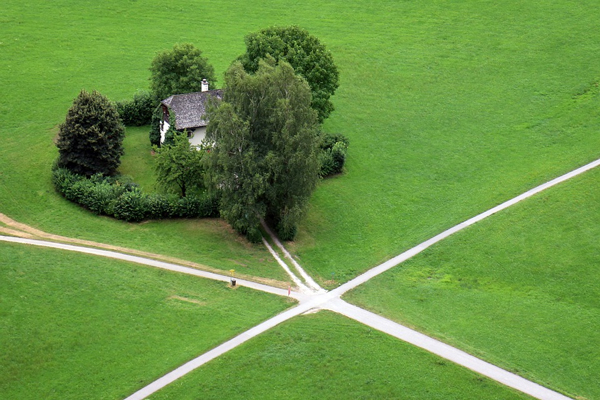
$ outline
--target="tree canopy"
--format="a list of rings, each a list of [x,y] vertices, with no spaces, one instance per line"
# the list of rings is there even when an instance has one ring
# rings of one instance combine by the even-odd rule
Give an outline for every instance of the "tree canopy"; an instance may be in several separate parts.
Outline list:
[[[153,60],[150,69],[151,73],[150,82],[150,88],[156,101],[159,102],[174,94],[181,94],[201,91],[202,80],[206,78],[211,85],[216,84],[216,77],[212,66],[205,57],[202,56],[202,52],[192,44],[188,43],[175,44],[172,50],[166,50],[158,53]]]
[[[259,67],[259,60],[264,59],[268,56],[273,57],[276,61],[283,60],[289,63],[297,73],[304,77],[309,84],[312,94],[312,106],[318,113],[320,123],[328,117],[334,108],[330,98],[335,92],[339,85],[339,74],[331,54],[319,40],[302,28],[295,26],[287,27],[270,27],[245,36],[245,41],[247,49],[245,53],[238,58],[247,72],[256,72]]]
[[[289,240],[295,236],[297,224],[305,212],[308,201],[318,181],[319,168],[318,149],[319,143],[317,113],[312,109],[310,88],[304,78],[295,74],[294,69],[284,60],[277,66],[272,58],[269,62],[260,61],[255,74],[248,74],[240,62],[235,62],[226,73],[223,99],[217,107],[210,107],[208,114],[210,122],[207,129],[207,139],[214,144],[207,158],[207,175],[213,190],[219,191],[221,196],[220,208],[221,216],[237,230],[253,241],[260,240],[259,226],[261,219],[266,219],[275,225],[281,238]]]
[[[165,191],[179,194],[181,197],[185,197],[190,190],[202,188],[204,180],[204,170],[202,159],[205,153],[191,146],[185,132],[175,134],[173,140],[173,144],[166,144],[161,147],[155,147],[156,154],[155,161],[155,168],[157,175],[157,182]]]
[[[89,93],[83,89],[76,98],[68,112],[64,123],[60,125],[57,143],[59,154],[57,165],[80,175],[91,176],[95,174],[112,175],[116,172],[120,164],[120,158],[123,153],[122,143],[125,131],[115,106],[104,96],[96,91]]]

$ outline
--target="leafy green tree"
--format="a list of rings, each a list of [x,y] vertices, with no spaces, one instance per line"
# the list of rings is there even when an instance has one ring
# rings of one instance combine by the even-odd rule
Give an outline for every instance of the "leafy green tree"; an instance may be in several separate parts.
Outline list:
[[[310,86],[312,94],[312,106],[318,113],[318,117],[320,122],[327,118],[334,109],[329,97],[335,93],[339,85],[339,73],[331,54],[317,38],[298,26],[291,26],[287,27],[270,27],[248,35],[244,38],[247,49],[239,58],[247,72],[256,72],[259,66],[259,60],[264,59],[269,55],[277,61],[283,60],[289,63],[297,73],[304,77]]]
[[[186,132],[178,133],[173,136],[173,143],[154,148],[156,152],[155,162],[155,170],[157,174],[157,182],[165,191],[179,194],[181,197],[185,197],[190,191],[203,188],[204,176],[204,168],[202,160],[205,153],[203,150],[198,150],[189,143]]]
[[[208,62],[206,58],[202,56],[202,52],[192,44],[188,43],[174,45],[173,49],[160,52],[156,55],[151,64],[151,81],[150,88],[157,102],[161,101],[174,94],[180,94],[201,91],[202,80],[207,79],[209,83],[214,85],[216,78],[213,67]]]
[[[214,144],[207,158],[207,175],[212,188],[221,193],[220,213],[236,230],[247,235],[252,242],[260,240],[259,224],[263,218],[275,225],[281,238],[288,241],[294,237],[297,224],[305,212],[309,199],[317,184],[320,165],[318,156],[319,144],[317,113],[311,107],[311,91],[304,78],[298,76],[287,62],[281,61],[277,67],[271,58],[269,62],[261,61],[255,74],[248,74],[239,62],[234,63],[226,73],[223,99],[218,106],[209,108],[208,115],[210,122],[207,129],[207,139]]]
[[[120,164],[120,158],[123,153],[122,143],[125,131],[115,106],[104,96],[96,91],[89,93],[83,89],[74,101],[67,114],[65,122],[60,125],[57,146],[59,150],[58,167],[65,168],[77,174],[89,176],[96,174],[111,175],[115,174]]]

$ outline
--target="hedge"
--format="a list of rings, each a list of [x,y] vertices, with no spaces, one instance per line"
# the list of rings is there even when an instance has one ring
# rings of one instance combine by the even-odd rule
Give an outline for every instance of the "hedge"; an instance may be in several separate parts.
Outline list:
[[[95,175],[89,178],[75,174],[66,169],[57,168],[53,170],[53,183],[57,191],[67,199],[82,206],[98,215],[105,215],[129,222],[137,222],[148,219],[218,217],[218,198],[208,195],[200,196],[192,195],[181,198],[175,195],[153,194],[145,194],[127,177],[122,176],[110,177]]]
[[[119,101],[115,103],[118,112],[124,125],[129,126],[137,126],[150,125],[153,113],[157,105],[154,101],[153,96],[147,91],[139,91],[134,95],[132,100]]]

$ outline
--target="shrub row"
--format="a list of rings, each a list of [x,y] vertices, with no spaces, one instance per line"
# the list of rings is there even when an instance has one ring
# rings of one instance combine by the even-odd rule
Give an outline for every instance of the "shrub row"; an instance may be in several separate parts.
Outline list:
[[[321,164],[320,176],[325,177],[342,172],[345,163],[347,151],[349,143],[348,139],[343,134],[332,134],[325,133],[322,135],[320,160]]]
[[[218,216],[218,199],[210,196],[189,196],[181,198],[175,195],[151,194],[144,194],[136,184],[123,176],[107,177],[96,175],[89,178],[75,174],[66,169],[58,168],[53,171],[53,182],[56,188],[65,198],[82,206],[99,215],[106,215],[129,222],[137,222],[147,219],[182,218],[197,218]]]
[[[150,92],[144,91],[139,91],[134,95],[132,100],[128,100],[120,101],[115,103],[119,115],[122,120],[124,125],[129,126],[137,126],[150,125],[153,113],[156,107],[156,104]]]

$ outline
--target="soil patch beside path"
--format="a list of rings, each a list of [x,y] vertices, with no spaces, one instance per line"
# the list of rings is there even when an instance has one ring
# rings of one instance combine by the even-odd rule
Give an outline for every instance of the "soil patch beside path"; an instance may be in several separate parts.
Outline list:
[[[211,267],[206,265],[172,257],[123,247],[86,240],[61,236],[45,232],[14,220],[4,214],[0,213],[0,223],[6,226],[0,226],[0,232],[7,235],[30,239],[42,239],[59,243],[74,244],[118,252],[167,262],[219,274],[227,273],[227,271]],[[236,273],[238,278],[256,282],[284,289],[288,288],[289,283],[267,278],[258,277]]]

